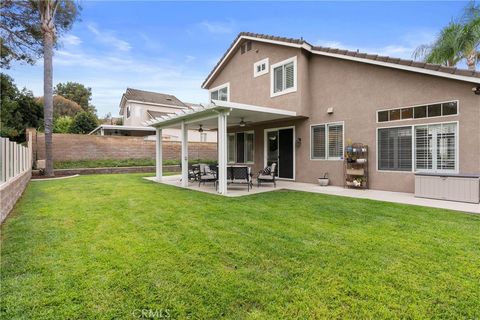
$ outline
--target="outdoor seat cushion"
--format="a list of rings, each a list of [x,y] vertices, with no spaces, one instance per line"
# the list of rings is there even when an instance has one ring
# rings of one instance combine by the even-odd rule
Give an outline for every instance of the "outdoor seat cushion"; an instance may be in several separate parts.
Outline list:
[[[270,175],[271,173],[271,168],[267,166],[267,167],[263,169],[262,174],[265,175]]]
[[[206,175],[201,175],[200,179],[203,180],[214,180],[216,179],[215,175],[211,174],[204,174]]]
[[[258,177],[258,179],[263,180],[273,180],[273,176],[272,175],[268,175],[260,174]]]

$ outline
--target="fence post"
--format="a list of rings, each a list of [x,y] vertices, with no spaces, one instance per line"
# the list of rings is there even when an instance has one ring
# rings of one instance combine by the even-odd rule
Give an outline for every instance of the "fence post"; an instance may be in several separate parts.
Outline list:
[[[0,159],[1,163],[0,168],[0,182],[2,182],[2,183],[6,181],[5,176],[5,160],[6,162],[5,155],[5,139],[0,137]]]

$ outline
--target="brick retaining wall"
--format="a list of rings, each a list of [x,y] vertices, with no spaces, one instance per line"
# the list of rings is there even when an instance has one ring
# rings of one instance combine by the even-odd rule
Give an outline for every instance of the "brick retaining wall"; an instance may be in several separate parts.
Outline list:
[[[0,188],[0,223],[4,223],[3,222],[13,208],[16,202],[20,197],[23,193],[30,179],[31,175],[31,170],[28,170],[23,173],[3,184]]]
[[[81,135],[73,134],[53,134],[53,143],[54,161],[77,160],[118,159],[155,159],[155,141],[151,140],[146,140],[142,137]],[[189,142],[189,158],[211,160],[217,159],[217,144],[209,142]],[[163,141],[163,160],[180,160],[181,154],[181,142],[171,141]],[[44,133],[37,133],[33,140],[33,149],[34,159],[45,159],[44,137]]]

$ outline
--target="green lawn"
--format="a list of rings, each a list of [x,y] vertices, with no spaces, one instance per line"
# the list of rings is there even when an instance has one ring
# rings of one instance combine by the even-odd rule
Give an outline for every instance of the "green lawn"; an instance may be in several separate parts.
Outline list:
[[[6,319],[133,319],[143,309],[176,318],[212,319],[373,318],[417,318],[478,319],[480,315],[480,217],[451,211],[298,192],[277,191],[238,198],[228,198],[171,187],[144,180],[141,174],[83,176],[66,180],[32,182],[12,214],[2,226],[1,259],[1,318]]]

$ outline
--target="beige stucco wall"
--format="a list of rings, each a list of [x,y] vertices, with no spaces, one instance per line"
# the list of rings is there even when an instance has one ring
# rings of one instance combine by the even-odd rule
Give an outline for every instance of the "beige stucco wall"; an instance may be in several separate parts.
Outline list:
[[[315,55],[306,54],[304,50],[254,42],[251,50],[243,55],[237,52],[209,87],[214,87],[230,81],[230,101],[292,110],[309,117],[307,120],[266,125],[254,127],[256,144],[254,170],[259,170],[264,165],[264,129],[295,124],[295,136],[302,139],[302,144],[296,147],[296,181],[315,182],[317,178],[327,171],[333,185],[343,185],[343,161],[327,160],[310,160],[310,125],[329,122],[344,121],[345,145],[348,139],[369,145],[369,168],[370,188],[395,191],[414,192],[414,174],[410,172],[384,172],[376,170],[376,132],[378,127],[391,127],[429,123],[459,121],[459,173],[480,173],[480,96],[472,94],[473,84],[465,82],[394,69]],[[253,79],[253,64],[268,56],[270,65],[295,55],[298,59],[297,92],[270,98],[270,73]],[[446,101],[459,100],[459,115],[406,121],[399,121],[376,124],[376,114],[377,110]],[[334,108],[334,113],[330,115],[326,114],[329,107]]]

